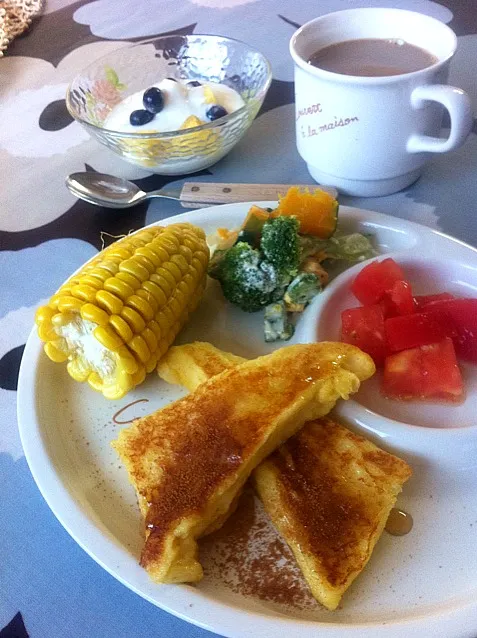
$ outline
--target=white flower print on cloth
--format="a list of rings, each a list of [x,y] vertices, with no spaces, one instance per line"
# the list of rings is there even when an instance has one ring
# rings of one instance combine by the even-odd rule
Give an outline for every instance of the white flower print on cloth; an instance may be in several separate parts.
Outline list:
[[[2,267],[0,271],[0,290],[11,290],[12,294],[1,296],[0,301],[0,360],[14,349],[24,345],[34,325],[34,315],[37,307],[46,303],[53,292],[66,280],[68,276],[95,254],[96,250],[88,242],[72,239],[62,239],[44,243],[36,247],[17,251],[2,251]],[[2,426],[0,430],[0,454],[7,453],[16,459],[23,455],[16,419],[16,391],[0,387],[0,404],[2,408]]]
[[[0,218],[0,230],[9,231],[27,230],[47,223],[59,217],[71,207],[76,200],[63,185],[66,175],[72,172],[84,170],[87,163],[99,172],[112,173],[132,180],[149,174],[125,162],[115,154],[90,137],[83,127],[69,119],[57,130],[46,130],[39,125],[44,110],[56,102],[61,105],[68,84],[75,75],[91,62],[119,47],[129,46],[127,42],[99,42],[80,47],[65,57],[57,67],[41,59],[21,57],[7,57],[3,59],[0,68],[0,86],[5,87],[0,104],[0,162],[3,168],[2,179],[2,214]],[[118,80],[115,86],[106,69],[104,81],[94,87],[96,108],[102,109],[108,102],[112,104],[116,102],[122,87]]]
[[[154,11],[152,0],[135,0],[134,11],[124,15],[118,20],[117,0],[98,0],[80,7],[74,14],[75,21],[88,25],[94,34],[103,38],[144,37],[181,28],[194,22],[198,23],[193,32],[224,35],[244,41],[260,50],[270,61],[275,79],[293,80],[293,66],[288,49],[288,42],[295,29],[294,24],[300,25],[315,17],[337,10],[355,8],[362,4],[353,0],[331,0],[291,2],[287,0],[254,0],[246,3],[242,0],[186,0],[179,4],[174,0],[163,0],[160,11]],[[452,18],[451,10],[430,0],[399,0],[399,8],[411,10],[432,16],[444,22],[449,22]],[[367,0],[366,7],[396,7],[396,1]]]

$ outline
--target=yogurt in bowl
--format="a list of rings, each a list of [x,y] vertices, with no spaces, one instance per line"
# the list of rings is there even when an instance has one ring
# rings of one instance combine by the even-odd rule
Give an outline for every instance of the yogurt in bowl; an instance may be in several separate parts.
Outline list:
[[[104,128],[120,131],[133,133],[141,132],[154,133],[169,132],[199,126],[218,119],[236,111],[246,104],[237,91],[232,88],[222,84],[209,82],[204,83],[194,80],[186,82],[170,78],[166,78],[143,91],[139,91],[125,98],[111,110],[104,122]],[[137,121],[132,115],[137,113]],[[148,104],[148,95],[152,104]]]
[[[241,42],[220,36],[191,35],[161,37],[142,43],[123,47],[99,59],[74,78],[68,90],[66,103],[70,113],[93,137],[129,162],[147,168],[153,172],[172,175],[192,173],[207,168],[226,155],[244,134],[257,114],[271,83],[271,68],[266,58],[258,51]]]

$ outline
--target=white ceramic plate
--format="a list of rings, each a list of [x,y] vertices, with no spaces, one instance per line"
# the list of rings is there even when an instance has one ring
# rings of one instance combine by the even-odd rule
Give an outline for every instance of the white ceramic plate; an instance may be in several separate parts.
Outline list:
[[[120,414],[123,421],[145,414],[183,395],[182,391],[160,381],[153,373],[140,387],[119,402],[109,402],[86,386],[70,380],[65,367],[48,361],[33,330],[24,351],[18,387],[18,411],[20,432],[28,464],[41,492],[58,519],[78,543],[107,571],[141,596],[175,615],[225,636],[269,638],[284,634],[298,638],[314,636],[344,637],[437,636],[456,637],[477,635],[477,425],[477,369],[467,365],[463,371],[468,392],[466,401],[459,407],[402,404],[381,399],[372,381],[365,384],[355,400],[340,404],[338,412],[357,428],[389,450],[398,453],[412,465],[414,473],[397,504],[414,516],[414,529],[405,537],[392,537],[384,533],[368,565],[344,597],[341,608],[332,613],[309,601],[292,608],[244,594],[242,587],[230,585],[238,574],[231,574],[214,553],[214,543],[204,543],[203,558],[208,576],[197,586],[161,586],[153,583],[137,563],[142,543],[140,516],[132,488],[110,444],[122,426],[113,422],[113,414],[132,402],[142,400]],[[423,226],[373,212],[340,207],[341,227],[372,233],[381,253],[393,253],[410,274],[417,293],[445,291],[477,297],[477,250]],[[201,306],[180,338],[183,343],[198,338],[244,356],[257,356],[271,349],[262,340],[261,313],[247,316],[224,301],[215,282],[211,282]],[[353,304],[346,287],[359,265],[337,276],[301,317],[294,342],[338,337],[338,310]],[[190,221],[210,232],[219,226],[238,227],[250,204],[233,204],[189,212],[160,223]],[[243,565],[260,565],[274,532],[255,534],[249,548],[258,563],[243,557]],[[303,586],[294,564],[278,559],[274,578]]]

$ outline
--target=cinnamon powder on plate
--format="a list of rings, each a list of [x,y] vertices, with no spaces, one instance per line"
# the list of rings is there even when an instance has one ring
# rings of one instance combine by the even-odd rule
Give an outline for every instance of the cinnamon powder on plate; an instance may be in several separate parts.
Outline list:
[[[236,512],[230,516],[222,528],[201,540],[200,545],[200,559],[204,568],[205,578],[220,583],[236,593],[278,605],[303,609],[315,608],[317,604],[311,594],[290,550],[271,524],[251,488],[247,486],[242,495]]]

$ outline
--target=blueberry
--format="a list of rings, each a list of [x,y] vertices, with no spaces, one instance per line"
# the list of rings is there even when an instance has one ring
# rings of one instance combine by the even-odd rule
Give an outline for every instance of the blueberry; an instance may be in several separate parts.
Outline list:
[[[227,115],[227,111],[224,107],[220,105],[214,104],[207,110],[206,115],[210,121],[213,121],[218,119]]]
[[[203,85],[198,81],[196,80],[193,80],[188,82],[187,81],[187,85],[191,87],[198,87]]]
[[[140,126],[148,123],[156,116],[152,113],[146,110],[139,109],[131,112],[130,117],[130,124],[134,126]]]
[[[154,114],[160,113],[164,107],[164,97],[163,93],[159,88],[155,87],[151,87],[144,92],[143,97],[143,104],[146,110]]]

